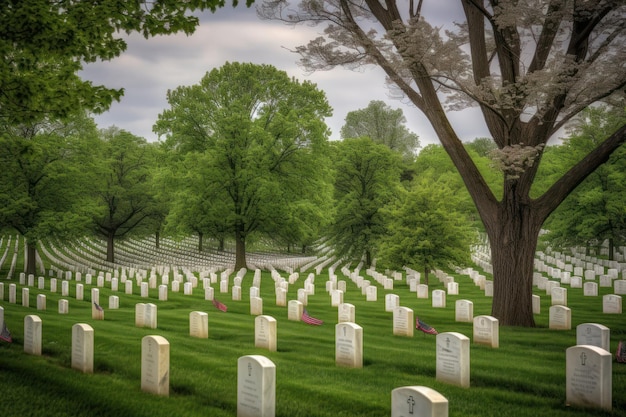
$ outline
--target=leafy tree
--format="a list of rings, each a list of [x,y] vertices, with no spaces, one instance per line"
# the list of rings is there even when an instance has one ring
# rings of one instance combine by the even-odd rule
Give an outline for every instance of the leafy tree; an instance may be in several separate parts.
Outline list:
[[[476,235],[476,229],[471,226],[471,221],[457,208],[462,206],[462,199],[444,183],[437,180],[432,171],[420,175],[414,182],[410,191],[405,191],[399,200],[385,211],[388,218],[387,232],[380,243],[380,264],[392,267],[400,265],[423,271],[426,285],[428,282],[428,275],[430,270],[469,264],[470,260],[470,247]]]
[[[565,247],[579,245],[587,247],[601,245],[606,239],[609,244],[609,259],[613,259],[614,247],[626,244],[626,158],[626,150],[623,146],[614,152],[606,163],[600,166],[575,189],[549,218],[545,226],[549,232],[545,238],[554,245]],[[579,159],[604,140],[613,132],[626,122],[626,114],[622,108],[610,109],[603,107],[588,108],[583,112],[579,123],[575,126],[571,136],[565,140],[561,146],[555,147],[554,151],[546,155],[546,165],[555,165],[560,173],[565,172]]]
[[[346,117],[344,126],[341,129],[341,139],[347,138],[368,137],[378,143],[384,144],[391,149],[400,153],[406,160],[413,160],[419,146],[419,139],[417,135],[406,128],[406,119],[401,109],[392,109],[382,101],[371,101],[366,108],[349,112]]]
[[[128,132],[114,127],[101,131],[101,142],[96,150],[101,160],[94,171],[98,174],[98,179],[93,185],[92,193],[97,208],[93,211],[92,220],[97,234],[105,238],[107,242],[107,262],[115,262],[115,240],[127,236],[130,232],[147,234],[148,230],[142,230],[152,213],[154,202],[152,186],[149,175],[153,156],[151,146],[142,138],[133,135]]]
[[[89,171],[90,161],[89,150],[97,138],[95,122],[82,114],[64,123],[45,122],[9,127],[5,125],[0,133],[0,222],[0,230],[9,228],[18,232],[26,238],[27,248],[26,273],[36,274],[36,244],[39,239],[53,235],[61,238],[84,233],[88,224],[88,204],[84,201],[83,196],[88,186],[87,178],[83,173]]]
[[[332,113],[324,94],[309,82],[300,83],[272,66],[240,63],[228,63],[207,73],[197,85],[178,88],[167,93],[171,108],[160,114],[154,130],[158,133],[167,135],[166,144],[182,154],[202,153],[202,176],[205,183],[204,194],[212,197],[204,202],[213,214],[212,219],[219,220],[224,230],[231,230],[234,235],[236,248],[235,270],[246,266],[245,250],[246,238],[255,232],[266,233],[285,223],[289,212],[289,202],[299,202],[325,171],[323,158],[328,141],[328,129],[323,119]]]
[[[377,242],[385,232],[385,219],[381,209],[396,198],[400,187],[401,161],[399,155],[384,145],[375,143],[370,138],[356,138],[334,143],[334,167],[336,171],[335,187],[336,215],[328,235],[328,242],[335,250],[338,256],[360,261],[363,257],[368,268],[374,259]]]
[[[546,143],[569,120],[585,108],[608,97],[623,94],[626,78],[623,63],[626,59],[624,15],[626,6],[619,0],[597,0],[574,2],[548,0],[528,1],[462,0],[458,6],[466,17],[452,30],[445,33],[430,23],[427,8],[422,9],[423,1],[362,1],[335,0],[327,1],[307,0],[299,2],[297,12],[286,1],[266,0],[260,10],[262,16],[294,23],[327,24],[323,35],[298,48],[302,64],[309,70],[324,70],[339,66],[355,67],[372,63],[382,68],[395,89],[410,101],[426,116],[462,177],[479,213],[490,241],[494,280],[494,295],[491,313],[504,325],[533,326],[532,291],[533,262],[538,236],[544,222],[574,188],[609,157],[626,139],[626,126],[621,126],[577,163],[537,198],[531,198],[530,193]],[[498,158],[504,174],[502,198],[494,195],[449,121],[447,110],[461,109],[476,104],[498,149]]]
[[[0,89],[0,117],[5,123],[14,124],[37,122],[45,118],[55,119],[65,117],[71,113],[88,109],[98,113],[107,110],[113,100],[119,100],[124,90],[110,89],[81,79],[78,73],[84,63],[114,59],[126,49],[126,41],[119,36],[123,33],[140,32],[147,38],[152,36],[181,32],[191,34],[198,24],[198,18],[190,15],[188,11],[209,9],[213,10],[224,5],[224,0],[195,0],[182,2],[167,0],[143,0],[122,2],[117,0],[62,0],[58,1],[40,0],[10,0],[0,2]]]

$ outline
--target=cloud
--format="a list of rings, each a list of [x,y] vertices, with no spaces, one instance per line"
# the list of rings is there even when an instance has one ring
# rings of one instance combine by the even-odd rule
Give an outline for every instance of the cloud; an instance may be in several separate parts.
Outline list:
[[[179,87],[198,83],[206,72],[230,62],[249,62],[259,64],[269,64],[302,81],[309,80],[326,93],[327,99],[334,110],[333,117],[326,120],[332,132],[332,139],[339,139],[339,133],[348,112],[364,108],[373,100],[382,100],[393,108],[401,108],[407,119],[407,127],[420,136],[422,144],[437,143],[436,135],[423,115],[411,104],[390,98],[383,71],[375,67],[367,67],[352,71],[340,68],[308,74],[297,65],[298,56],[291,50],[320,35],[321,28],[300,25],[294,28],[281,22],[260,20],[256,16],[255,10],[239,6],[235,8],[224,8],[212,13],[203,13],[200,17],[201,24],[193,35],[178,34],[144,39],[141,35],[135,34],[125,37],[129,47],[121,56],[111,61],[94,63],[85,66],[81,76],[98,84],[113,88],[124,88],[125,92],[120,103],[114,103],[108,112],[95,118],[101,129],[113,125],[152,141],[158,138],[151,130],[160,113],[169,107],[166,98],[167,91]],[[477,115],[465,112],[450,116],[463,140],[471,140],[479,136],[486,136],[485,130],[476,123]],[[445,13],[445,9],[434,8],[432,13]]]

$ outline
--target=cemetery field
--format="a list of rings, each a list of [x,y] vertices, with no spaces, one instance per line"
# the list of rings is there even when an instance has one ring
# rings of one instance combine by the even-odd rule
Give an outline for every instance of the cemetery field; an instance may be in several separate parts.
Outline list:
[[[382,417],[391,415],[391,391],[397,387],[421,385],[433,388],[449,400],[449,416],[554,416],[559,417],[626,416],[626,364],[612,363],[612,412],[566,405],[566,348],[576,345],[576,325],[587,322],[600,323],[610,328],[610,348],[613,355],[619,340],[626,340],[626,319],[623,314],[603,314],[602,295],[611,293],[611,288],[600,287],[598,297],[583,296],[583,289],[568,288],[568,307],[572,309],[571,330],[548,329],[550,300],[543,290],[534,289],[541,298],[541,313],[535,316],[537,329],[500,327],[498,349],[472,343],[473,324],[455,321],[455,300],[470,299],[474,306],[474,316],[490,314],[491,300],[465,275],[451,274],[459,284],[459,295],[447,295],[445,308],[433,308],[431,299],[418,299],[403,280],[396,280],[392,291],[379,286],[377,301],[369,301],[351,280],[338,272],[338,279],[347,281],[343,302],[355,305],[356,323],[363,328],[363,368],[338,367],[335,362],[335,328],[338,312],[326,290],[327,272],[315,276],[315,295],[309,295],[307,309],[310,315],[325,322],[319,326],[288,320],[288,307],[276,306],[274,282],[268,272],[262,273],[260,295],[263,300],[263,313],[277,319],[277,352],[255,347],[255,316],[250,314],[249,294],[254,272],[249,271],[243,279],[241,301],[232,301],[230,292],[221,294],[219,284],[213,284],[215,298],[227,305],[228,312],[220,312],[205,296],[200,283],[191,296],[169,291],[167,301],[160,301],[157,288],[150,289],[147,298],[140,296],[139,286],[134,286],[133,295],[111,290],[110,281],[99,289],[105,320],[93,320],[89,285],[85,285],[84,300],[76,300],[75,281],[71,281],[69,295],[62,298],[60,289],[52,293],[47,276],[45,288],[30,287],[29,307],[22,307],[22,287],[17,280],[0,280],[4,285],[4,293],[0,303],[14,342],[0,341],[0,416],[151,416],[231,416],[237,415],[237,359],[246,355],[264,355],[276,365],[276,417]],[[401,306],[410,308],[422,320],[442,332],[458,332],[470,338],[470,388],[464,388],[438,381],[436,377],[436,337],[416,330],[412,337],[393,335],[393,314],[385,310],[385,294],[398,294]],[[170,343],[169,397],[159,396],[141,391],[141,341],[145,335],[160,335]],[[94,374],[84,374],[71,368],[72,325],[87,322],[94,330]],[[42,321],[42,356],[24,353],[24,317],[28,315],[38,315]],[[136,303],[154,303],[158,308],[157,329],[134,326]],[[209,331],[207,339],[189,337],[189,314],[193,311],[208,312]],[[299,279],[289,286],[287,300],[295,300],[307,273],[301,273]],[[69,314],[58,314],[58,299],[69,299]],[[17,284],[17,301],[9,303],[8,285]],[[119,296],[119,309],[107,309],[109,295]],[[435,276],[431,274],[429,290],[445,289]],[[36,294],[46,295],[46,310],[37,309]]]

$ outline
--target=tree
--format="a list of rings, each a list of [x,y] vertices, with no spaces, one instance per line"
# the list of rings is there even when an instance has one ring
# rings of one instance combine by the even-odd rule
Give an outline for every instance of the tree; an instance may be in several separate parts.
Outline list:
[[[329,132],[323,119],[331,114],[325,95],[310,82],[300,82],[272,66],[241,63],[229,63],[206,74],[197,85],[182,87],[168,92],[169,109],[160,114],[154,129],[158,133],[167,135],[166,144],[181,153],[203,153],[203,178],[206,183],[206,192],[213,198],[203,203],[217,208],[223,225],[233,232],[236,246],[235,270],[246,267],[246,238],[256,232],[265,233],[285,222],[289,207],[283,203],[299,201],[324,172],[326,150]]]
[[[59,238],[80,235],[86,231],[89,219],[88,212],[83,196],[87,187],[87,178],[83,173],[91,168],[89,150],[96,139],[96,127],[93,120],[81,114],[64,123],[43,122],[16,126],[3,125],[0,134],[0,223],[0,230],[9,228],[15,230],[26,238],[27,252],[25,269],[28,274],[36,274],[36,246],[39,239],[54,235]]]
[[[139,233],[150,217],[154,206],[154,200],[150,181],[151,147],[144,139],[133,135],[128,132],[114,127],[101,131],[100,155],[101,161],[96,168],[99,180],[93,184],[92,192],[97,207],[94,211],[92,218],[96,233],[107,240],[107,262],[115,262],[115,240],[126,236],[132,232]]]
[[[296,12],[285,1],[266,0],[259,12],[262,16],[297,23],[328,24],[323,35],[296,49],[303,65],[310,70],[330,69],[336,66],[355,67],[372,63],[383,69],[394,88],[411,102],[426,116],[459,172],[476,206],[490,241],[494,281],[493,315],[504,325],[533,326],[532,297],[533,258],[542,224],[574,188],[610,156],[626,139],[626,126],[622,126],[584,157],[537,198],[531,198],[530,193],[546,143],[567,121],[592,104],[623,93],[626,79],[623,63],[626,59],[624,15],[626,6],[619,0],[596,0],[581,2],[546,0],[529,1],[461,0],[459,8],[466,19],[446,34],[428,22],[427,6],[422,10],[423,1],[365,1],[334,0],[322,2],[315,0],[300,1]],[[477,105],[496,145],[504,174],[502,198],[495,196],[475,165],[448,118],[447,110],[461,109],[469,105]]]
[[[119,100],[124,91],[93,85],[88,81],[82,80],[78,74],[84,63],[114,59],[126,49],[126,41],[119,35],[123,33],[140,32],[146,37],[181,32],[192,34],[199,21],[197,17],[189,15],[188,11],[209,9],[213,10],[224,5],[224,0],[197,0],[181,2],[166,0],[140,1],[96,0],[81,1],[73,0],[52,1],[44,0],[13,0],[0,2],[0,92],[0,119],[10,124],[37,122],[45,118],[54,119],[63,118],[76,111],[91,110],[98,113],[107,110],[113,100]]]
[[[399,152],[406,160],[413,160],[420,145],[418,136],[414,133],[408,130],[405,125],[406,119],[401,109],[394,110],[381,101],[371,101],[366,108],[349,112],[346,117],[344,126],[341,129],[341,139],[349,138],[368,137],[378,143],[384,144],[393,150]]]
[[[344,139],[335,145],[334,167],[336,171],[335,187],[336,215],[328,233],[329,243],[340,257],[360,261],[363,257],[367,267],[371,266],[374,259],[377,242],[385,232],[385,218],[381,209],[396,198],[400,187],[401,161],[399,155],[384,145],[375,143],[369,138]]]
[[[613,261],[614,247],[626,244],[626,208],[624,204],[626,200],[626,150],[623,146],[611,155],[609,161],[599,167],[574,190],[548,219],[545,226],[549,232],[544,238],[557,247],[564,247],[580,245],[585,247],[594,246],[598,247],[606,240],[609,244],[609,259]],[[546,154],[546,165],[553,165],[561,174],[571,167],[577,159],[591,150],[626,121],[626,114],[622,108],[595,107],[587,109],[583,112],[570,137],[565,139],[562,145],[557,147],[551,152]]]
[[[471,221],[457,209],[462,206],[462,199],[443,183],[439,182],[431,170],[415,180],[410,191],[403,191],[403,197],[385,211],[388,221],[387,230],[380,244],[380,265],[393,267],[400,265],[424,272],[425,284],[428,284],[429,271],[435,268],[449,268],[467,264],[471,261],[470,248],[478,231],[471,226]]]

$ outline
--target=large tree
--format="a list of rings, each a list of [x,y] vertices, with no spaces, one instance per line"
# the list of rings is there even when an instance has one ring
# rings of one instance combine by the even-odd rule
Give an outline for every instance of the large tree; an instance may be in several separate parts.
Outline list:
[[[558,0],[461,0],[453,5],[465,19],[456,18],[456,30],[442,33],[428,14],[428,3],[422,10],[423,1],[333,0],[326,1],[306,0],[291,8],[284,0],[266,0],[260,10],[262,16],[294,23],[328,24],[323,35],[298,48],[302,64],[310,70],[329,69],[340,65],[352,67],[372,63],[383,69],[392,85],[426,116],[463,179],[484,224],[490,241],[494,280],[492,314],[504,325],[534,326],[532,307],[532,284],[533,260],[539,233],[543,223],[573,189],[610,156],[626,139],[626,126],[621,127],[591,151],[540,196],[532,199],[530,192],[545,145],[565,123],[585,108],[623,90],[626,83],[626,73],[623,64],[626,59],[624,14],[626,6],[621,0],[566,1]],[[504,174],[503,196],[495,196],[472,160],[450,120],[447,111],[461,108],[476,104],[499,152]]]
[[[382,208],[396,199],[400,190],[401,159],[398,154],[390,150],[387,146],[373,142],[369,137],[344,140],[334,144],[334,167],[336,171],[335,186],[336,214],[328,235],[330,243],[338,255],[358,262],[363,259],[367,267],[371,266],[376,256],[377,243],[385,233],[386,220]]]
[[[113,100],[119,100],[124,90],[112,89],[83,80],[78,73],[84,64],[98,60],[110,60],[120,55],[127,48],[123,33],[139,32],[148,37],[179,32],[192,33],[198,24],[198,18],[190,15],[189,11],[209,9],[213,10],[224,5],[225,0],[194,0],[188,1],[154,0],[122,1],[115,0],[8,0],[0,2],[0,118],[4,123],[31,123],[45,118],[56,119],[84,109],[100,112],[107,110]],[[248,6],[253,1],[247,0]]]
[[[107,262],[115,262],[115,240],[126,236],[132,233],[148,233],[153,231],[143,229],[152,215],[155,208],[153,184],[150,175],[150,168],[154,162],[153,144],[148,144],[144,139],[114,127],[101,130],[101,141],[99,148],[94,150],[100,159],[94,170],[97,175],[97,179],[92,186],[91,193],[97,206],[92,215],[95,232],[107,240]]]
[[[303,193],[311,192],[319,176],[324,174],[324,169],[310,169],[319,166],[324,167],[329,131],[323,119],[331,115],[331,109],[323,92],[310,82],[300,82],[272,66],[246,63],[228,63],[220,68],[209,71],[197,85],[180,87],[168,93],[168,101],[171,107],[160,114],[154,130],[158,133],[167,135],[166,142],[174,149],[182,153],[200,153],[205,184],[205,193],[212,198],[200,203],[218,207],[224,225],[233,232],[236,246],[235,270],[246,267],[246,239],[255,232],[267,232],[285,222],[288,217],[290,202],[301,201]]]
[[[401,109],[393,109],[382,101],[375,100],[370,102],[366,108],[349,112],[346,117],[345,122],[341,129],[341,135],[342,139],[349,138],[368,137],[374,141],[386,145],[391,149],[400,153],[406,160],[413,160],[419,147],[419,139],[417,135],[406,128],[406,119]]]
[[[89,186],[86,173],[90,172],[90,151],[97,138],[96,126],[92,119],[83,115],[78,115],[63,123],[46,121],[15,126],[0,125],[0,226],[0,230],[12,229],[18,232],[25,237],[27,246],[27,261],[25,267],[26,273],[35,274],[36,248],[38,240],[53,235],[60,238],[72,235],[82,235],[86,231],[89,220],[88,213],[88,203],[84,201],[84,196]]]

